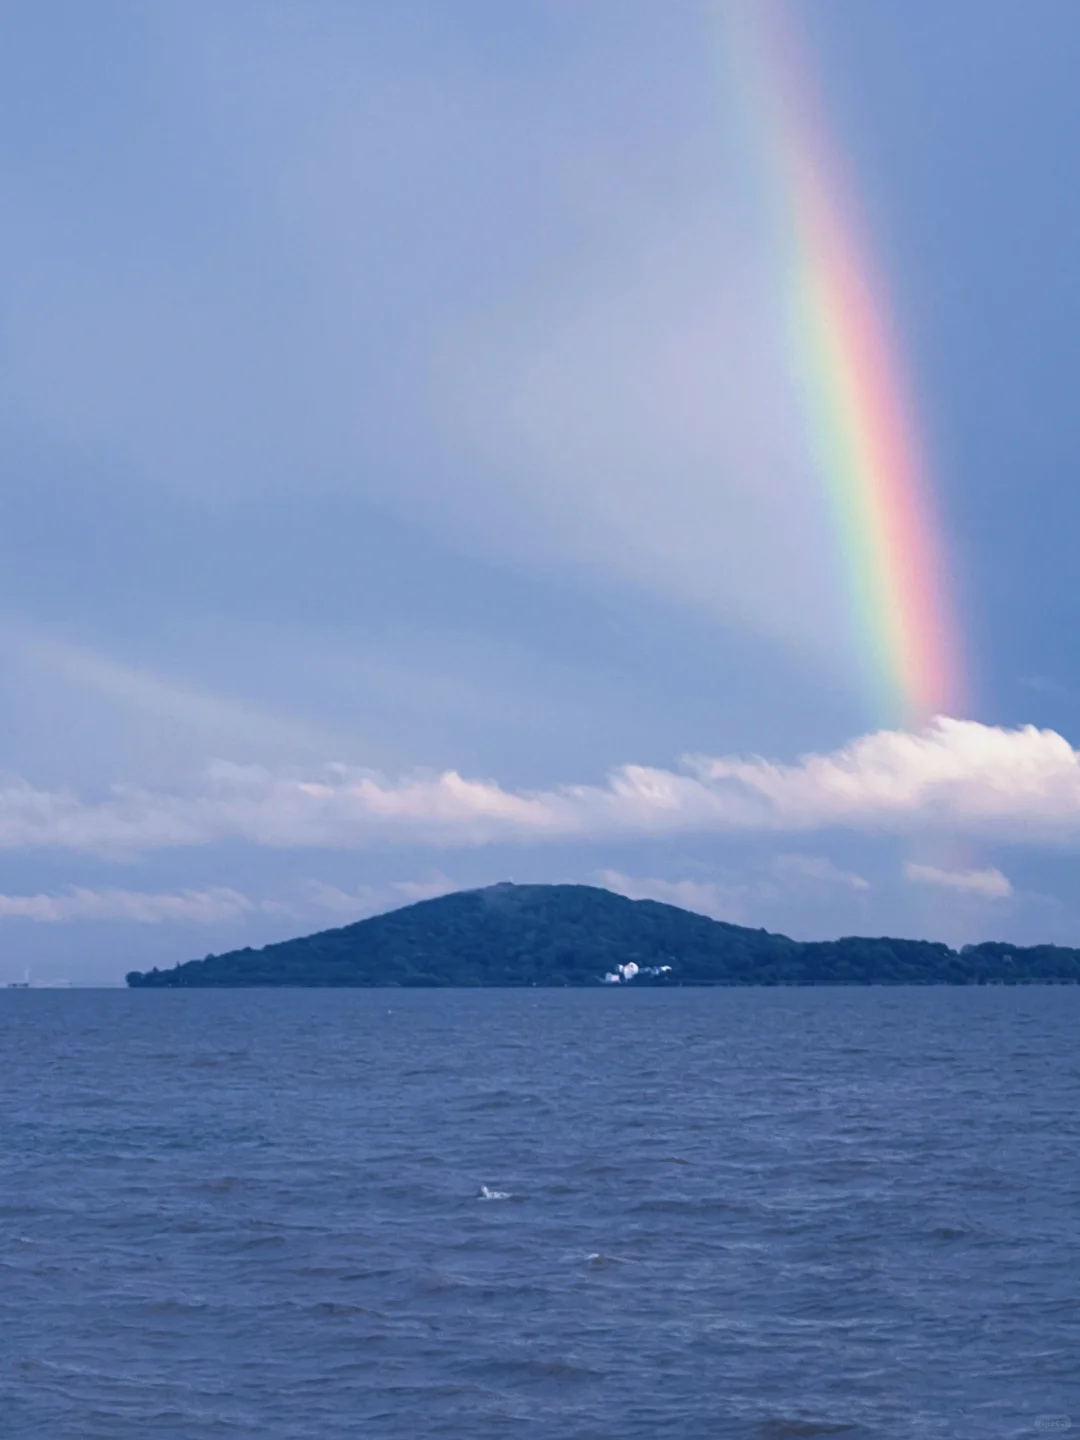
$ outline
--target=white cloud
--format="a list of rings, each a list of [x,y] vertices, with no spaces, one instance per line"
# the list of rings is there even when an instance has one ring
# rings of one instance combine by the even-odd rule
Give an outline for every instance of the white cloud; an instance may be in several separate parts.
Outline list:
[[[600,870],[596,877],[598,883],[631,899],[653,899],[733,923],[750,923],[763,906],[777,905],[792,890],[805,890],[807,882],[814,886],[860,890],[870,889],[864,877],[841,869],[825,857],[799,854],[775,856],[764,873],[751,874],[742,879],[686,879],[670,880],[654,877],[633,877],[613,869]]]
[[[214,924],[237,919],[261,908],[237,891],[226,888],[213,888],[201,891],[187,890],[177,893],[150,893],[116,889],[93,890],[84,888],[73,888],[60,895],[37,894],[21,896],[0,894],[0,918],[21,918],[50,923],[78,920],[127,921],[151,924],[166,922]]]
[[[801,854],[783,854],[775,857],[770,868],[778,876],[802,879],[833,886],[837,886],[859,890],[866,890],[870,888],[868,881],[857,873],[845,870],[837,866],[826,857]]]
[[[651,899],[732,923],[740,923],[745,918],[744,905],[750,889],[741,885],[728,885],[721,882],[686,879],[672,881],[654,877],[640,878],[629,876],[615,870],[608,869],[597,873],[596,880],[604,887],[633,900]]]
[[[927,865],[910,862],[903,867],[906,878],[912,882],[932,885],[993,899],[1007,898],[1013,895],[1013,887],[1007,877],[997,868],[949,870]]]
[[[857,739],[839,750],[781,765],[755,756],[688,759],[681,771],[626,764],[597,785],[568,784],[544,790],[514,791],[491,780],[466,778],[455,771],[390,780],[373,772],[333,764],[309,774],[218,762],[191,789],[168,791],[117,785],[106,799],[89,804],[71,793],[40,791],[17,779],[0,786],[0,848],[57,847],[112,853],[240,840],[273,847],[357,848],[375,844],[405,843],[448,847],[702,833],[802,833],[837,828],[891,835],[939,830],[1025,843],[1074,842],[1080,838],[1080,755],[1056,732],[1028,727],[1011,730],[942,717],[919,733],[883,731]]]
[[[305,899],[311,907],[332,912],[343,917],[359,918],[449,893],[461,887],[444,875],[437,874],[428,879],[396,881],[381,886],[361,885],[352,890],[347,890],[315,880],[306,881],[302,888]]]
[[[329,911],[337,915],[359,918],[448,893],[460,887],[447,877],[437,873],[425,879],[393,881],[381,886],[360,886],[350,892],[312,879],[300,885],[300,898],[296,903],[252,898],[230,888],[186,889],[177,893],[141,892],[115,888],[97,890],[75,886],[60,894],[0,895],[0,919],[19,918],[48,923],[95,920],[146,923],[219,924],[257,914],[287,916],[295,920],[312,911]]]
[[[413,903],[442,896],[460,888],[444,875],[437,875],[427,880],[404,881],[392,882],[389,888],[394,894],[399,895],[408,903]]]

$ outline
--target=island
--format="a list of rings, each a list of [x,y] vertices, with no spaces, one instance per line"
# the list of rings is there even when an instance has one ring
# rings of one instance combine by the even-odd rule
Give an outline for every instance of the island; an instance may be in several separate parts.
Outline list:
[[[126,984],[135,988],[290,986],[311,987],[618,987],[872,985],[1080,984],[1080,950],[1052,945],[1021,947],[993,942],[953,949],[939,942],[887,938],[802,942],[777,934],[727,923],[656,901],[630,899],[595,886],[503,883],[419,902],[339,928],[254,949],[248,948],[182,963],[170,969],[129,972]]]

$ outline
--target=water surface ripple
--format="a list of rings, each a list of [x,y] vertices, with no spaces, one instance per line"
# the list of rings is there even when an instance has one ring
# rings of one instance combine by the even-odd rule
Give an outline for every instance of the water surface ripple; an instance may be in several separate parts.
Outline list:
[[[1080,989],[1012,988],[948,990],[0,992],[4,1090],[0,1116],[0,1431],[7,1440],[198,1440],[368,1437],[559,1440],[778,1440],[801,1436],[997,1438],[1080,1427]]]

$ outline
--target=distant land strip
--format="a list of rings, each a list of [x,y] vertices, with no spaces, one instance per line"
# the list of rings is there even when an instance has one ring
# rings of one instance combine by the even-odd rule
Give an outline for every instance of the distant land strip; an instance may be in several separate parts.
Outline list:
[[[128,973],[131,988],[263,987],[591,987],[886,985],[1080,984],[1080,950],[1052,945],[1026,947],[990,942],[954,950],[944,944],[921,940],[857,938],[810,942],[719,921],[663,903],[629,899],[600,888],[581,885],[519,885],[504,883],[424,901],[315,935],[185,962],[170,969]]]

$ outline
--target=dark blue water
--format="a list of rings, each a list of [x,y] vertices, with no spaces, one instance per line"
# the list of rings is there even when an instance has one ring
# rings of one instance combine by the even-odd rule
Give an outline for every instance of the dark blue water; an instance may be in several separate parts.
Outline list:
[[[0,1427],[4,1440],[143,1440],[147,1437],[402,1437],[618,1440],[622,1437],[1021,1436],[1080,1426],[1080,989],[991,990],[291,992],[0,992],[4,1087],[0,1121]]]

